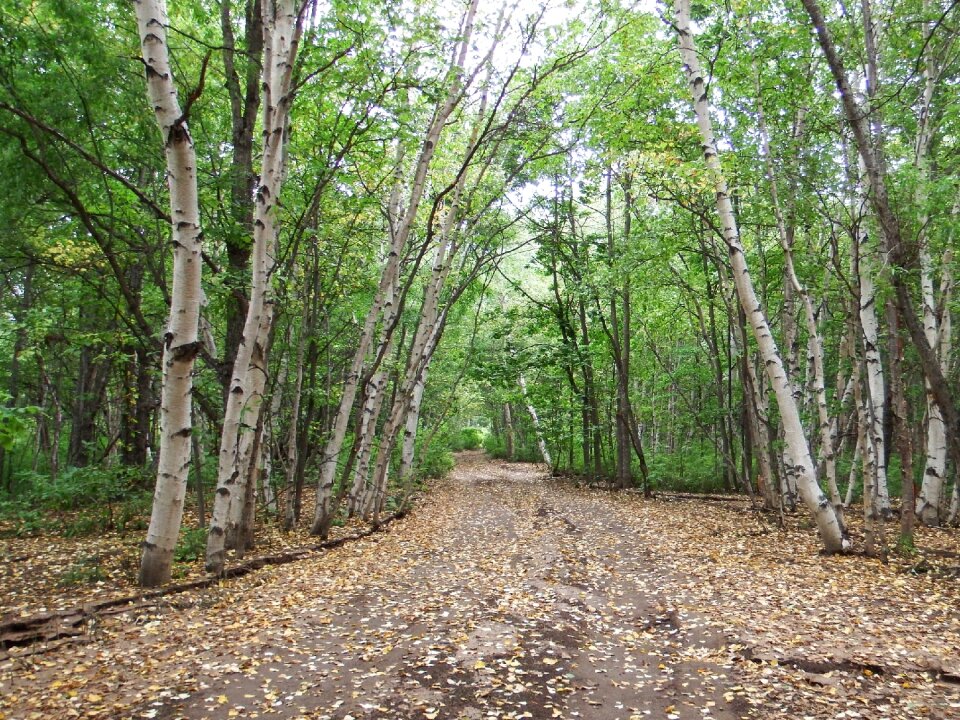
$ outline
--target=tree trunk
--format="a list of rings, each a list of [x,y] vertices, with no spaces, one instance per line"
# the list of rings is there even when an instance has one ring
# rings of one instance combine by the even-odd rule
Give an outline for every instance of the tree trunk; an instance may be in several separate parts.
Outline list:
[[[285,531],[291,530],[294,526],[296,521],[295,506],[295,488],[298,463],[298,446],[300,410],[304,373],[304,360],[307,329],[309,325],[307,319],[308,315],[305,310],[297,342],[295,378],[291,402],[290,418],[286,442],[286,466],[284,488],[284,501],[282,526]]]
[[[889,343],[891,402],[890,409],[893,416],[893,428],[901,463],[901,499],[900,536],[898,546],[907,551],[913,548],[913,538],[915,523],[915,506],[916,502],[913,467],[913,454],[911,434],[909,426],[909,408],[903,382],[903,350],[895,308],[889,300],[886,306],[887,321],[889,332]]]
[[[836,462],[825,382],[823,343],[817,324],[813,303],[808,290],[799,280],[793,262],[793,234],[787,223],[781,204],[778,183],[775,171],[775,159],[771,150],[762,101],[758,94],[758,114],[761,142],[775,219],[784,255],[784,275],[789,286],[800,297],[808,335],[810,362],[815,402],[817,406],[820,448],[825,467],[828,490],[839,524],[844,527],[842,503],[836,479]]]
[[[286,166],[286,150],[290,113],[293,101],[292,76],[303,24],[303,6],[291,0],[279,0],[263,4],[264,61],[263,66],[263,127],[264,145],[259,186],[254,199],[254,209],[251,294],[241,342],[237,352],[224,419],[218,470],[218,481],[206,551],[206,567],[209,572],[223,573],[227,542],[243,544],[238,534],[245,511],[246,485],[250,477],[250,465],[257,459],[255,450],[257,429],[260,425],[263,395],[268,372],[267,353],[274,312],[272,285],[279,225],[276,214]]]
[[[174,262],[170,317],[164,337],[163,380],[160,413],[160,445],[157,480],[150,523],[143,549],[139,581],[144,588],[159,585],[170,580],[173,554],[180,528],[190,462],[192,425],[191,404],[193,363],[199,349],[198,330],[201,299],[201,237],[196,170],[196,156],[187,123],[179,104],[167,47],[168,20],[165,0],[137,0],[135,8],[149,95],[164,143],[170,201]]]
[[[817,484],[816,471],[803,431],[798,409],[776,345],[752,284],[739,236],[728,189],[719,158],[710,117],[706,91],[706,83],[701,73],[690,27],[690,0],[675,0],[680,51],[692,95],[694,109],[701,135],[704,159],[714,178],[717,208],[721,221],[724,239],[728,247],[737,293],[752,329],[779,406],[786,444],[786,470],[796,481],[801,497],[817,523],[825,552],[832,553],[841,552],[847,544],[835,511]]]
[[[891,207],[886,186],[885,169],[881,145],[874,146],[867,120],[868,115],[857,104],[831,34],[817,0],[801,0],[817,33],[818,39],[837,86],[845,116],[854,136],[857,149],[870,178],[870,201],[879,223],[891,266],[891,279],[898,314],[918,352],[921,366],[934,398],[944,417],[948,440],[948,449],[955,466],[960,467],[960,416],[936,353],[927,340],[922,324],[916,311],[907,281],[910,271],[910,250],[903,237],[899,221]]]
[[[225,407],[228,403],[237,353],[242,342],[249,299],[244,280],[249,270],[254,218],[254,194],[258,186],[253,166],[256,121],[260,106],[261,73],[260,66],[263,61],[263,12],[260,0],[246,0],[243,23],[244,35],[242,48],[237,44],[230,11],[234,3],[228,0],[220,0],[220,20],[224,43],[221,49],[231,112],[230,211],[228,228],[223,237],[226,248],[227,268],[224,278],[225,286],[230,295],[226,304],[226,336],[219,371]],[[246,64],[242,71],[235,66],[238,54]]]
[[[518,380],[527,410],[533,424],[538,446],[543,462],[552,466],[552,459],[548,450],[537,413],[529,399],[526,382],[522,372]]]

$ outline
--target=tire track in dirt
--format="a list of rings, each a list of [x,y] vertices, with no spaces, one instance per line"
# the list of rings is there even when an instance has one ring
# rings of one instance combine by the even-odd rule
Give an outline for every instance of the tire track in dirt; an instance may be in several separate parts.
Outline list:
[[[14,692],[48,691],[67,665],[73,675],[78,664],[96,679],[73,698],[51,696],[49,707],[64,717],[92,709],[82,698],[96,697],[103,717],[208,718],[251,717],[357,719],[434,718],[587,718],[591,720],[738,718],[747,716],[733,668],[709,661],[710,651],[724,644],[701,620],[676,609],[661,589],[668,583],[624,529],[618,512],[605,493],[579,491],[549,480],[537,466],[488,462],[476,454],[463,454],[452,477],[438,486],[412,515],[381,535],[290,566],[269,570],[216,591],[196,594],[196,607],[107,621],[93,643],[74,649],[77,658],[31,668],[31,677],[15,683]]]

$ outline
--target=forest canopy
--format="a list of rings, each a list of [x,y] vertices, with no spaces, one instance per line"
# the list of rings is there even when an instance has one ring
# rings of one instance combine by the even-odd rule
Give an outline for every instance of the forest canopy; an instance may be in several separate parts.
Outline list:
[[[836,4],[812,0],[705,2],[355,2],[300,0],[82,2],[3,0],[0,11],[0,169],[8,187],[0,222],[0,512],[6,530],[25,535],[52,529],[57,512],[73,512],[77,532],[96,532],[136,517],[144,540],[138,580],[147,587],[168,582],[187,542],[215,575],[253,546],[258,518],[321,536],[354,516],[374,523],[406,508],[427,479],[450,471],[454,450],[484,448],[495,457],[543,462],[586,483],[626,489],[750,495],[758,512],[808,514],[825,552],[887,553],[886,524],[899,515],[899,546],[909,550],[914,524],[952,525],[959,515],[960,410],[952,348],[960,122],[956,3],[921,0]],[[187,530],[185,507],[201,530]]]

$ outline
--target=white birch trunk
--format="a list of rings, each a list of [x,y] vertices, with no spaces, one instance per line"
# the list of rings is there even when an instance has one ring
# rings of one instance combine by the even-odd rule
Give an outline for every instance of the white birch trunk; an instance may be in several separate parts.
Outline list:
[[[924,88],[920,106],[915,153],[915,165],[919,174],[915,201],[920,211],[918,238],[923,327],[927,342],[938,354],[943,372],[946,373],[938,339],[939,333],[933,277],[933,264],[927,231],[929,216],[926,208],[928,199],[927,186],[930,177],[929,150],[932,134],[930,113],[939,72],[931,49],[927,43],[923,61]],[[927,430],[925,446],[925,464],[922,482],[916,503],[916,513],[922,523],[928,526],[939,525],[943,513],[944,489],[947,453],[947,433],[942,411],[935,401],[929,381],[925,379],[925,391],[927,415]],[[924,23],[924,39],[930,42],[930,23]],[[929,14],[930,0],[924,0],[924,14]],[[950,271],[945,263],[943,273]],[[949,313],[945,302],[944,313]]]
[[[376,372],[369,382],[366,396],[361,414],[361,424],[358,431],[360,439],[354,463],[352,480],[347,502],[347,514],[352,517],[362,511],[362,502],[368,486],[369,470],[373,451],[377,425],[386,395],[387,372],[381,367]]]
[[[259,475],[260,491],[260,498],[265,508],[269,511],[276,513],[278,509],[277,504],[277,497],[272,480],[272,474],[273,466],[272,461],[274,437],[273,426],[277,423],[283,402],[283,389],[287,381],[288,373],[288,365],[286,357],[284,357],[274,385],[269,412],[263,423],[261,447],[262,471]],[[289,330],[287,336],[287,345],[289,345]]]
[[[286,531],[294,527],[296,520],[294,501],[296,470],[298,459],[298,439],[300,406],[304,372],[304,360],[306,340],[307,314],[305,309],[298,340],[296,362],[296,375],[293,392],[291,411],[286,447],[286,463],[284,489],[284,509],[283,526]]]
[[[765,506],[769,509],[779,509],[781,505],[774,482],[776,474],[771,463],[769,450],[770,444],[770,439],[768,415],[769,411],[766,399],[759,390],[760,385],[753,364],[749,358],[749,349],[744,347],[744,360],[750,385],[750,391],[752,396],[751,429],[761,474],[763,478],[762,489]]]
[[[446,313],[446,309],[442,317],[438,310],[439,293],[443,287],[452,263],[448,260],[446,251],[450,240],[449,232],[452,228],[452,218],[456,213],[456,205],[448,218],[435,259],[432,277],[426,289],[420,320],[410,351],[405,375],[398,391],[389,417],[383,428],[371,485],[372,491],[364,505],[364,516],[368,515],[372,506],[374,524],[379,522],[379,514],[386,496],[390,459],[398,437],[400,428],[404,425],[410,409],[416,386],[424,377],[440,338]]]
[[[800,496],[817,523],[824,548],[828,553],[841,552],[847,544],[835,510],[818,485],[815,467],[807,444],[795,398],[770,329],[753,287],[737,228],[729,193],[716,146],[706,93],[706,84],[701,72],[690,26],[690,0],[677,0],[674,4],[681,56],[692,95],[693,107],[702,138],[702,148],[705,161],[713,176],[717,207],[730,257],[737,293],[752,329],[780,410],[786,445],[785,470],[795,479]]]
[[[514,432],[511,407],[510,402],[503,403],[503,412],[505,431],[505,440],[507,460],[511,461],[514,460]]]
[[[860,460],[862,444],[863,433],[858,422],[858,432],[854,452],[851,463],[851,468],[849,473],[847,489],[845,494],[844,507],[847,508],[851,505],[858,478],[857,468]]]
[[[856,241],[858,246],[859,314],[866,379],[866,397],[864,398],[868,422],[866,430],[869,447],[864,449],[872,451],[874,458],[870,465],[873,474],[872,485],[876,490],[879,511],[883,517],[888,517],[891,512],[887,484],[885,460],[886,456],[884,432],[885,404],[884,374],[880,352],[879,333],[879,324],[876,311],[876,298],[871,258],[865,253],[868,237],[866,226],[868,211],[869,181],[862,159],[858,162],[860,179],[858,188],[859,206],[858,215],[860,219]],[[867,459],[868,451],[862,454]],[[865,489],[869,481],[865,478]]]
[[[206,566],[208,571],[219,574],[223,572],[227,542],[240,543],[239,530],[243,523],[246,485],[251,475],[251,463],[258,461],[253,455],[267,374],[266,351],[273,318],[274,302],[271,285],[279,226],[276,213],[286,165],[286,138],[292,101],[292,79],[295,59],[302,29],[302,7],[292,0],[265,0],[262,4],[264,44],[263,89],[263,130],[264,144],[259,186],[255,195],[252,257],[252,289],[241,342],[236,355],[224,419],[218,470],[218,480],[207,543]]]
[[[171,209],[174,262],[170,317],[164,337],[163,370],[160,416],[160,448],[157,479],[149,528],[143,547],[139,579],[142,586],[149,587],[162,584],[170,579],[173,554],[180,529],[190,461],[192,424],[191,413],[192,371],[195,357],[199,349],[198,334],[199,316],[202,299],[201,280],[201,234],[196,172],[196,157],[191,136],[179,104],[168,53],[166,29],[169,23],[164,0],[136,0],[135,8],[149,97],[163,138]]]
[[[401,462],[398,477],[401,485],[407,485],[413,473],[415,454],[416,441],[419,424],[420,413],[425,387],[427,368],[415,385],[410,406],[405,423],[401,455]]]
[[[460,100],[463,68],[467,55],[479,0],[472,0],[464,18],[462,37],[455,50],[449,70],[449,86],[445,100],[437,109],[429,127],[416,164],[410,195],[404,215],[397,228],[392,231],[391,247],[380,285],[379,296],[384,295],[399,266],[400,256],[415,220],[426,185],[427,176],[440,136],[448,118]],[[344,387],[331,435],[326,444],[321,461],[320,473],[314,518],[310,533],[326,537],[333,517],[334,483],[337,466],[364,359],[372,339],[380,309],[375,302],[367,316],[351,369]],[[398,192],[398,184],[394,183],[394,192]]]
[[[784,273],[787,281],[801,300],[808,335],[809,353],[808,372],[812,371],[813,394],[817,405],[819,435],[830,497],[839,521],[843,526],[842,502],[837,484],[835,452],[825,384],[825,376],[822,339],[817,324],[813,303],[807,288],[801,284],[794,268],[792,248],[779,196],[779,191],[762,103],[758,94],[758,112],[761,140],[774,213],[785,261]]]
[[[949,246],[943,253],[940,275],[940,303],[941,311],[937,331],[936,344],[930,346],[937,349],[941,369],[945,375],[949,373],[953,342],[953,323],[950,313],[950,303],[953,292],[953,252]],[[946,514],[946,523],[952,526],[957,520],[957,514],[960,503],[958,470],[954,468],[953,490],[949,510]],[[935,444],[934,448],[940,448],[944,456],[942,461],[944,470],[941,480],[939,498],[944,496],[944,484],[946,480],[946,424],[943,420],[938,405],[934,404],[941,417],[939,431],[943,433],[943,444]],[[954,205],[953,212],[954,218],[959,213],[960,205]],[[942,513],[945,498],[938,503],[938,512]],[[924,474],[924,488],[926,485],[929,469]],[[928,454],[931,447],[928,443]],[[935,441],[940,439],[936,436]]]
[[[872,411],[868,383],[864,381],[861,365],[865,365],[862,358],[858,358],[854,371],[855,377],[855,399],[858,415],[858,445],[861,451],[863,486],[863,510],[865,543],[868,554],[875,554],[877,550],[877,527],[879,519],[877,496],[877,476],[878,450],[873,432]]]
[[[545,441],[538,415],[535,408],[529,399],[527,385],[522,372],[519,376],[518,381],[527,411],[530,416],[534,429],[539,450],[544,463],[550,466],[553,465],[552,459]]]

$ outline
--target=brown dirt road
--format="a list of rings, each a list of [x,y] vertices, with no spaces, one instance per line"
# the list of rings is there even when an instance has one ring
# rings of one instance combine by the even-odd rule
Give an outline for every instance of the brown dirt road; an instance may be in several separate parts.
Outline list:
[[[695,605],[674,591],[697,583],[679,573],[677,557],[648,549],[655,516],[635,512],[642,500],[556,484],[534,466],[486,461],[480,454],[463,454],[452,478],[439,484],[413,513],[384,533],[291,565],[268,569],[218,588],[169,598],[170,604],[104,619],[82,644],[0,663],[0,719],[82,717],[187,718],[471,719],[578,718],[593,720],[801,717],[873,717],[867,704],[850,698],[845,682],[867,691],[872,671],[821,669],[819,685],[810,680],[811,671],[743,660],[742,647],[728,639],[721,606]],[[811,692],[797,692],[793,676],[799,672]],[[911,717],[890,705],[879,717]]]

